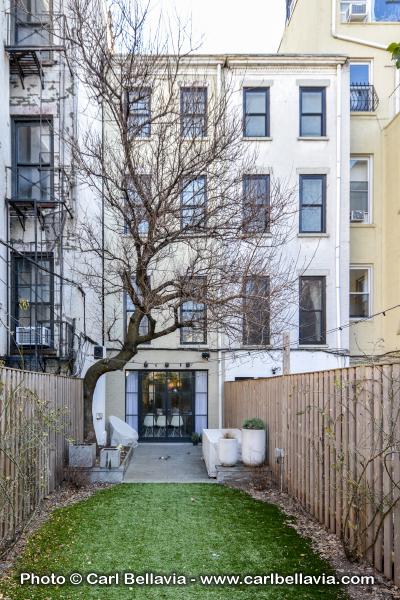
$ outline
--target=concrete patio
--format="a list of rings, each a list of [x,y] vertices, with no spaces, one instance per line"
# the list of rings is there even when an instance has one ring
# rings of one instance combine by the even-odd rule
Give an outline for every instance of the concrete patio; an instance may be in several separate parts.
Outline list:
[[[202,445],[197,446],[187,443],[142,443],[134,450],[132,458],[127,468],[124,479],[124,483],[214,483],[217,481],[208,477],[205,465],[202,456]]]

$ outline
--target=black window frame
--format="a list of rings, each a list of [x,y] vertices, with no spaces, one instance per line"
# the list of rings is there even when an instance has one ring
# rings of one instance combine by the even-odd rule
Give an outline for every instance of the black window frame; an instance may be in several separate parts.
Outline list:
[[[180,88],[180,112],[181,134],[182,139],[195,139],[197,138],[202,139],[207,137],[208,125],[208,88],[205,86],[184,86]],[[186,93],[204,93],[204,113],[192,112],[184,112],[184,97]],[[201,127],[202,131],[201,135],[188,134],[188,127],[185,123],[185,119],[195,119],[202,118],[203,122]],[[193,123],[192,125],[189,127],[193,127]]]
[[[203,317],[198,321],[203,323],[201,327],[180,327],[180,345],[203,345],[207,343],[207,304],[204,302],[200,302],[195,298],[196,294],[191,295],[187,294],[180,305],[180,318],[181,322],[185,321],[184,316],[185,312],[196,313],[202,313]],[[201,341],[194,341],[185,339],[186,334],[194,333],[192,331],[202,331],[203,336]],[[193,287],[196,287],[196,281],[198,281],[203,288],[206,284],[206,277],[202,276],[193,278],[191,283]],[[188,302],[193,302],[197,304],[202,305],[202,309],[188,309],[186,310],[184,305]]]
[[[17,349],[16,338],[16,326],[33,327],[43,326],[50,328],[50,336],[51,342],[50,347],[54,348],[54,324],[55,320],[54,316],[55,291],[54,278],[54,255],[51,253],[40,253],[39,257],[30,252],[28,253],[11,253],[11,315],[12,319],[11,328],[11,346]],[[19,281],[18,278],[19,272],[17,264],[25,260],[30,267],[31,290],[40,286],[32,281],[32,273],[36,272],[39,273],[44,272],[49,278],[49,302],[34,302],[29,299],[29,308],[30,314],[29,321],[29,325],[20,325]],[[35,320],[36,305],[40,305],[45,307],[49,307],[49,320]],[[48,265],[40,265],[40,261],[46,261]],[[32,318],[32,310],[34,315]],[[37,259],[37,264],[34,260]]]
[[[51,116],[16,116],[12,118],[11,126],[12,142],[11,146],[12,166],[12,198],[17,201],[27,201],[40,204],[53,203],[55,198],[54,193],[55,188],[54,181],[54,137],[53,120]],[[48,153],[49,157],[49,161],[40,160],[40,155],[38,162],[28,162],[19,160],[19,151],[18,132],[20,127],[34,126],[40,128],[44,122],[49,128],[50,149]],[[42,197],[38,200],[21,196],[19,192],[19,171],[24,168],[38,169],[39,174],[41,170],[49,172],[49,185],[47,197]],[[39,179],[40,190],[41,188],[41,183]],[[34,181],[31,186],[34,187]]]
[[[244,174],[242,178],[242,192],[243,196],[242,217],[242,228],[245,233],[270,233],[271,209],[271,199],[270,178],[270,174]],[[257,204],[250,196],[250,200],[247,196],[246,189],[247,182],[254,181],[257,180],[261,180],[266,182],[266,191],[265,202],[262,204]],[[256,227],[258,224],[256,211],[257,207],[262,208],[265,215],[265,222],[263,227]],[[251,218],[246,218],[246,209],[249,205],[251,206],[250,210],[252,215],[254,210],[254,219],[253,224]]]
[[[248,347],[270,346],[271,340],[271,308],[270,303],[271,283],[271,279],[269,275],[247,275],[243,281],[243,311],[242,334],[242,345]],[[265,327],[260,327],[259,324],[253,323],[253,328],[252,335],[256,332],[260,333],[261,337],[257,340],[249,337],[249,327],[246,318],[248,314],[247,310],[248,298],[247,286],[252,281],[258,281],[262,282],[262,285],[266,285],[266,291],[267,295],[266,306],[263,307],[260,298],[250,298],[251,302],[260,314],[256,316],[263,318],[262,317],[267,314],[267,323]]]
[[[302,233],[326,233],[326,205],[327,183],[327,178],[325,174],[300,174],[299,179],[299,232]],[[320,204],[309,204],[303,205],[303,200],[304,188],[303,186],[304,180],[321,180],[322,184],[322,196]],[[303,206],[316,208],[320,206],[320,229],[312,230],[308,229],[308,230],[303,229]]]
[[[142,89],[140,88],[134,87],[126,92],[126,100],[127,122],[128,129],[132,134],[131,129],[133,129],[134,138],[141,139],[147,139],[151,137],[152,131],[151,123],[152,105],[152,91],[151,87],[146,87]],[[132,107],[140,101],[144,101],[147,100],[149,106],[144,109],[136,110]],[[142,125],[134,120],[144,116],[146,122]],[[133,96],[136,91],[139,95],[135,100],[131,99],[131,95]]]
[[[307,137],[311,138],[326,137],[326,87],[316,86],[300,86],[299,91],[299,136],[307,138]],[[303,92],[317,92],[321,93],[321,99],[322,113],[303,113]],[[313,135],[305,134],[303,133],[302,120],[302,116],[319,116],[321,120],[321,127],[319,135],[311,134]]]
[[[135,187],[129,176],[127,176],[124,183],[126,187],[125,191],[127,198],[125,195],[125,207],[126,211],[124,218],[123,234],[129,234],[129,218],[132,206],[135,205],[137,210],[142,209],[144,217],[146,214],[146,210],[143,201],[139,194],[135,189]],[[142,187],[147,188],[150,194],[152,193],[152,175],[148,173],[138,175],[138,178],[141,182]],[[143,218],[138,224],[138,231],[139,235],[144,237],[148,236],[149,222],[148,218]],[[147,231],[140,231],[140,226],[145,223],[147,224]]]
[[[191,178],[182,183],[180,195],[180,226],[182,230],[188,233],[205,231],[207,227],[207,175],[200,175],[200,176]],[[204,200],[203,204],[184,204],[183,199],[183,195],[186,187],[195,182],[203,179]],[[194,221],[190,224],[184,224],[183,217],[184,219],[184,211],[192,210],[192,220],[195,212],[199,207],[201,207],[201,213],[200,224]],[[196,196],[192,195],[192,199]]]
[[[299,278],[299,345],[304,346],[310,345],[311,346],[320,346],[326,344],[326,276],[310,276],[306,275]],[[311,310],[302,308],[303,287],[303,283],[310,280],[315,281],[321,281],[321,309],[315,309]],[[321,313],[321,339],[318,341],[307,336],[302,338],[302,314]]]
[[[123,293],[124,319],[124,339],[126,339],[128,324],[130,316],[135,310],[135,307],[129,295],[128,291],[124,288]],[[150,324],[147,315],[144,315],[140,323],[138,331],[139,335],[145,335],[149,332]],[[140,346],[145,345],[151,345],[151,340],[140,343]],[[138,289],[135,281],[132,278],[132,287],[137,290]]]
[[[243,87],[243,137],[248,138],[270,138],[270,87]],[[265,94],[265,113],[247,113],[247,95],[253,93],[259,93],[262,92]],[[247,117],[259,117],[264,115],[264,135],[259,136],[247,135]]]

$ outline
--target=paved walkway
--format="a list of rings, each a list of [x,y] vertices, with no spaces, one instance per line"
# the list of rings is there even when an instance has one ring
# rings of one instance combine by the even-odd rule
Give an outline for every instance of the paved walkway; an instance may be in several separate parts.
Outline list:
[[[124,483],[215,483],[215,479],[209,479],[206,469],[202,456],[202,450],[201,445],[196,447],[191,444],[183,443],[142,443],[134,450],[133,455],[124,477]]]

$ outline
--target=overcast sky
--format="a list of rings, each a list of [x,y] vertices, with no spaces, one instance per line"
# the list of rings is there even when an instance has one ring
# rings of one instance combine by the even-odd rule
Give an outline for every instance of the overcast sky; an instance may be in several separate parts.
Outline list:
[[[178,14],[180,18],[186,21],[191,18],[193,33],[193,38],[197,41],[202,37],[200,52],[219,53],[268,53],[277,51],[284,24],[285,8],[285,0],[153,0],[150,5],[154,13],[159,13],[160,8],[164,14]]]

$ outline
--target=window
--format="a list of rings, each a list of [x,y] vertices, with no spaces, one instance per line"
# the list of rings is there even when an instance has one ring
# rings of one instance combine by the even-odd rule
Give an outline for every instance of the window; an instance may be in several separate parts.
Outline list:
[[[27,47],[49,47],[51,39],[51,10],[49,0],[17,0],[15,3],[15,11],[16,17],[14,21],[15,25],[15,44]],[[49,58],[49,52],[42,51],[40,59],[45,60]]]
[[[128,127],[130,132],[134,137],[143,138],[150,137],[151,133],[151,91],[149,88],[141,89],[136,88],[128,93]]]
[[[325,232],[325,217],[326,195],[326,175],[300,175],[300,232],[304,233]]]
[[[269,88],[244,88],[244,137],[269,137],[270,133],[269,120]]]
[[[41,203],[53,200],[53,138],[50,120],[24,120],[15,119],[13,125],[13,186],[12,195],[14,200],[19,201],[39,202]]]
[[[350,222],[368,223],[370,220],[370,158],[365,158],[351,157],[350,164]]]
[[[203,137],[207,136],[207,89],[202,87],[197,87],[193,88],[181,88],[181,135],[188,138]]]
[[[370,315],[370,268],[350,267],[350,318],[364,318]]]
[[[17,329],[16,340],[26,346],[38,344],[43,346],[43,342],[46,338],[46,345],[50,346],[50,338],[53,325],[54,285],[54,278],[51,273],[53,269],[53,261],[52,257],[39,258],[33,263],[34,255],[25,257],[17,256],[12,256],[13,298],[13,320]],[[41,330],[42,326],[48,330]],[[22,331],[18,328],[27,328]]]
[[[245,232],[269,232],[270,220],[270,180],[268,175],[245,175],[243,179],[243,228]]]
[[[372,111],[376,110],[379,101],[373,85],[371,85],[370,76],[371,67],[370,63],[355,62],[350,64],[350,111],[355,112]]]
[[[325,324],[326,320],[325,311],[325,288],[326,286],[325,277],[317,276],[305,276],[300,278],[299,337],[299,344],[305,345],[324,344],[326,336]]]
[[[342,22],[353,22],[357,23],[366,21],[379,22],[400,22],[400,0],[341,0],[341,18]]]
[[[182,327],[180,330],[180,340],[182,344],[202,344],[207,342],[206,320],[207,308],[204,302],[205,285],[206,281],[205,277],[195,277],[190,283],[193,292],[187,294],[187,299],[181,303],[180,314],[181,322],[190,321],[194,324],[192,326]]]
[[[326,97],[325,88],[309,87],[300,87],[300,137],[318,137],[326,135]]]
[[[126,322],[126,327],[128,326],[129,320],[132,314],[135,310],[135,306],[130,296],[127,291],[124,292],[125,300]],[[149,322],[147,316],[144,316],[141,321],[139,328],[139,335],[143,336],[149,334]],[[136,281],[132,280],[132,285],[134,289],[138,292],[138,287]],[[149,342],[145,342],[145,344],[151,344],[150,340]]]
[[[372,0],[372,21],[383,21],[400,22],[400,4],[399,0]]]
[[[206,176],[202,176],[188,181],[183,186],[181,193],[181,228],[184,229],[198,229],[197,230],[205,228],[206,222],[206,206],[207,202],[206,183]]]
[[[245,278],[244,285],[244,289],[243,310],[244,314],[243,319],[243,345],[269,345],[270,341],[270,280],[268,276],[250,276]]]
[[[142,236],[147,236],[149,229],[149,215],[147,210],[145,204],[151,204],[151,175],[140,175],[136,187],[128,178],[127,187],[127,194],[128,198],[127,203],[127,213],[125,219],[124,234],[129,233],[129,222],[134,220],[133,227],[136,222],[137,232]]]

